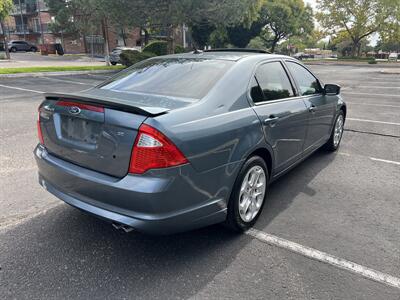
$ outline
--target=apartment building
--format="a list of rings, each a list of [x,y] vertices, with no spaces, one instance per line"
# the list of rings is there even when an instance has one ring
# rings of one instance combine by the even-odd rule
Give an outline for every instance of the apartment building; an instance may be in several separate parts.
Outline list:
[[[5,34],[9,40],[25,40],[37,45],[46,44],[58,43],[62,44],[66,53],[92,53],[96,55],[101,55],[104,48],[104,39],[102,35],[101,29],[88,36],[80,36],[80,37],[64,35],[62,32],[56,33],[51,32],[49,24],[54,20],[44,0],[13,0],[14,4],[13,10],[4,23],[4,28],[0,28],[0,36]],[[122,39],[119,31],[108,27],[109,45],[111,49],[119,45],[125,44],[130,47],[141,43],[140,29],[132,30],[124,34],[124,38]]]
[[[96,55],[104,55],[104,40],[101,27],[98,31],[86,36],[69,36],[61,32],[57,33],[51,32],[49,25],[54,19],[46,5],[44,0],[13,0],[14,7],[12,12],[5,22],[5,28],[0,28],[0,37],[5,34],[9,40],[25,40],[37,45],[46,44],[59,43],[63,45],[65,53],[86,53]],[[122,32],[121,28],[116,28],[113,26],[107,26],[109,48],[112,49],[118,46],[141,46],[144,41],[144,35],[139,28]],[[177,43],[186,47],[188,44],[187,32],[188,30],[186,26],[178,26],[175,31],[175,38]],[[161,33],[154,38],[163,38],[163,34]]]

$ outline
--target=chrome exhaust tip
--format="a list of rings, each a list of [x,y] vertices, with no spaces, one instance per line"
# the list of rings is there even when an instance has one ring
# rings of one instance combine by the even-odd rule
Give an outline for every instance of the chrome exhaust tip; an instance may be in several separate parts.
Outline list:
[[[134,230],[134,228],[130,227],[130,226],[114,222],[113,221],[112,225],[115,229],[120,230],[121,228],[124,232],[128,233]]]

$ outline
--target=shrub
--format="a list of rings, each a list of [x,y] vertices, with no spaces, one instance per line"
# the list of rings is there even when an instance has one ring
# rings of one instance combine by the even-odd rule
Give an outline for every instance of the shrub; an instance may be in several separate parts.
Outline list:
[[[165,55],[169,54],[167,52],[167,42],[165,41],[154,41],[152,42],[151,42],[143,48],[144,53],[145,52],[148,52],[156,54],[158,56]],[[184,48],[180,45],[176,45],[175,48],[175,53],[181,53],[185,52]]]
[[[146,52],[141,52],[134,50],[124,50],[120,55],[120,59],[122,64],[128,67],[136,63],[149,58],[156,56],[154,53]]]
[[[175,53],[179,54],[177,53],[183,53],[185,52],[185,48],[180,45],[176,45],[175,48]]]
[[[155,42],[151,42],[143,48],[143,51],[146,52],[150,52],[155,54],[158,56],[167,54],[167,42],[163,41],[153,41]]]
[[[377,62],[375,58],[371,58],[368,60],[368,64],[377,64]]]

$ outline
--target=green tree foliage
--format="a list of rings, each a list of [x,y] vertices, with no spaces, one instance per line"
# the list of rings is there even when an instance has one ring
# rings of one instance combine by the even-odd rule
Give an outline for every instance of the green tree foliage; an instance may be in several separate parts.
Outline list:
[[[320,11],[317,15],[317,18],[321,25],[326,29],[326,33],[334,35],[342,31],[346,31],[352,42],[352,56],[360,56],[362,41],[372,34],[380,30],[390,14],[390,10],[395,2],[399,6],[398,0],[318,0],[318,7]]]
[[[251,39],[259,35],[262,29],[263,29],[263,24],[259,21],[261,20],[256,20],[249,26],[243,23],[233,27],[228,27],[227,32],[229,39],[230,43],[237,47],[241,48],[245,48],[249,43]]]
[[[156,54],[148,52],[141,52],[134,50],[124,50],[120,55],[120,59],[122,64],[128,67],[134,64],[143,60],[156,56]]]
[[[197,49],[203,49],[205,46],[210,44],[209,40],[210,38],[211,33],[216,29],[215,26],[206,20],[202,20],[199,22],[190,24],[189,28],[190,28],[191,35]]]
[[[313,14],[310,6],[305,6],[303,0],[266,0],[263,5],[260,12],[260,20],[265,26],[263,31],[260,36],[266,45],[269,45],[271,52],[275,51],[276,46],[281,40],[300,35],[306,35],[312,32],[314,26],[313,21]]]
[[[166,41],[153,41],[151,42],[143,48],[143,52],[153,53],[157,56],[165,55],[168,54],[167,48],[168,46]],[[180,53],[184,52],[183,46],[175,45],[174,53]]]
[[[5,31],[4,21],[11,11],[13,7],[13,3],[12,0],[0,0],[0,25],[4,33],[3,34],[3,41],[7,59],[10,59],[10,57],[7,45],[7,40],[6,35],[4,31]]]
[[[388,14],[387,18],[384,19],[383,24],[379,29],[380,40],[377,46],[378,50],[400,52],[400,0],[385,0],[385,4],[387,8]]]
[[[106,21],[118,25],[122,28],[126,27],[159,28],[167,32],[168,52],[172,53],[175,49],[173,36],[175,28],[183,23],[190,24],[203,24],[205,21],[214,30],[219,26],[232,26],[239,23],[246,23],[250,26],[252,22],[257,16],[262,0],[146,0],[115,0],[111,1],[107,0],[46,0],[51,11],[56,14],[56,21],[55,28],[68,27],[72,31],[76,30],[82,33],[90,33],[93,27],[97,28]]]

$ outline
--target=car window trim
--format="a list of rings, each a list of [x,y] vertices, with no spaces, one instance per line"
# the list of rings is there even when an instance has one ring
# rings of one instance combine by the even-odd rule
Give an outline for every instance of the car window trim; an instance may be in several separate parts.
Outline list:
[[[323,90],[323,88],[324,84],[322,82],[309,68],[302,64],[294,60],[290,59],[285,59],[284,62],[285,66],[287,67],[288,71],[291,75],[292,76],[295,83],[296,87],[298,91],[298,95],[301,97],[311,97],[315,95],[316,96],[320,96],[324,95],[323,92],[318,93],[309,95],[300,95],[301,89],[300,91],[300,87],[296,79],[295,79],[288,66],[287,63],[293,63],[298,65],[302,67],[308,71],[317,81],[319,84],[321,89]]]
[[[297,87],[294,85],[291,77],[288,73],[282,60],[283,59],[267,59],[269,60],[264,60],[256,64],[251,76],[250,79],[248,86],[248,91],[247,95],[250,101],[253,106],[257,106],[264,105],[270,103],[274,103],[293,100],[297,98],[299,98]],[[294,96],[290,97],[272,100],[268,100],[257,102],[254,101],[251,96],[251,87],[252,79],[254,78],[259,87],[261,88],[255,75],[258,68],[263,65],[268,63],[272,63],[275,62],[279,62],[281,65],[287,76],[293,91],[294,92]]]

